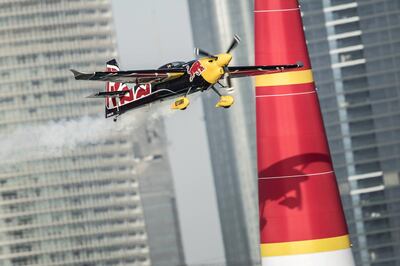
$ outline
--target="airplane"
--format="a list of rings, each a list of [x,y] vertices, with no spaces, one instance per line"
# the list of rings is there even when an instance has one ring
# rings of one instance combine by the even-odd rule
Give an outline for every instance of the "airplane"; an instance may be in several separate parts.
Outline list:
[[[240,41],[239,37],[235,35],[229,47],[225,53],[214,55],[198,48],[195,49],[196,56],[203,56],[205,57],[187,62],[172,62],[162,66],[157,69],[120,71],[117,63],[115,59],[108,61],[106,65],[106,72],[82,73],[72,69],[71,70],[76,80],[85,80],[106,81],[106,91],[99,92],[88,96],[88,98],[105,98],[105,118],[114,117],[115,122],[120,115],[130,110],[145,106],[151,103],[171,98],[177,98],[171,106],[172,109],[179,110],[185,110],[190,103],[188,95],[200,91],[202,92],[210,89],[218,95],[219,99],[216,105],[217,108],[228,108],[232,106],[234,102],[234,98],[230,95],[222,95],[215,86],[218,84],[221,88],[232,88],[231,79],[236,78],[274,73],[303,67],[301,61],[295,64],[262,66],[228,66],[232,59],[232,51],[236,48]],[[221,78],[225,80],[226,86],[220,82]],[[127,86],[134,83],[133,87]]]

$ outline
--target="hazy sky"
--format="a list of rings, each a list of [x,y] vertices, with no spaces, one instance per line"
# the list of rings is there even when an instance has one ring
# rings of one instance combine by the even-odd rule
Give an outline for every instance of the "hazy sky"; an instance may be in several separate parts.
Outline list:
[[[166,110],[167,115],[165,120],[169,142],[169,154],[174,178],[182,236],[186,259],[188,264],[194,264],[224,261],[224,254],[212,174],[200,95],[191,97],[191,104],[186,111],[171,112]],[[186,0],[120,0],[112,1],[116,28],[121,67],[125,69],[146,68],[156,68],[170,61],[187,61],[193,58],[193,45],[190,22]],[[126,115],[134,115],[133,112]]]

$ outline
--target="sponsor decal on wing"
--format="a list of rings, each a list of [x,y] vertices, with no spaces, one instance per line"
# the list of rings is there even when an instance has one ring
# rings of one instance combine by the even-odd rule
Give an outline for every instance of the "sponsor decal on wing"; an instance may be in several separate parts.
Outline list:
[[[137,87],[135,93],[135,100],[137,100],[141,98],[145,97],[151,94],[152,90],[152,88],[151,84],[144,84]]]
[[[128,87],[125,83],[113,82],[107,82],[106,87],[106,92],[121,91],[128,91],[125,95],[121,97],[106,97],[106,107],[109,109],[113,109],[118,106],[122,106],[135,101],[141,98],[149,96],[152,92],[152,88],[151,84],[144,84],[137,86],[133,89]],[[111,65],[107,65],[107,72],[115,72],[119,71],[119,67]]]

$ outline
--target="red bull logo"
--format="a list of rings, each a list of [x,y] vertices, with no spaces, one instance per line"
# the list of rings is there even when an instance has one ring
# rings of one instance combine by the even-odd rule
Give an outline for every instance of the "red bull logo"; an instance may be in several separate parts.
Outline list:
[[[142,84],[138,86],[133,89],[128,87],[126,84],[117,82],[106,82],[106,92],[121,91],[126,91],[126,94],[121,97],[106,97],[106,105],[107,109],[112,109],[118,107],[116,106],[121,106],[137,100],[141,98],[149,96],[152,92],[152,88],[151,84]],[[107,65],[107,72],[114,72],[119,71],[119,67],[111,65]]]
[[[200,74],[206,69],[201,65],[200,61],[196,61],[190,66],[191,67],[187,66],[187,72],[189,75],[190,82],[192,82],[197,74],[197,76],[198,76],[202,75]]]

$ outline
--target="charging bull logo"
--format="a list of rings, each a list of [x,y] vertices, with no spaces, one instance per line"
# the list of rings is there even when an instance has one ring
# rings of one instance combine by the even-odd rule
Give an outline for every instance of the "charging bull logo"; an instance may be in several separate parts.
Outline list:
[[[200,74],[206,69],[201,65],[200,61],[196,61],[190,66],[191,67],[187,66],[187,72],[189,75],[190,82],[192,82],[197,74],[197,76],[198,76],[202,75]]]

